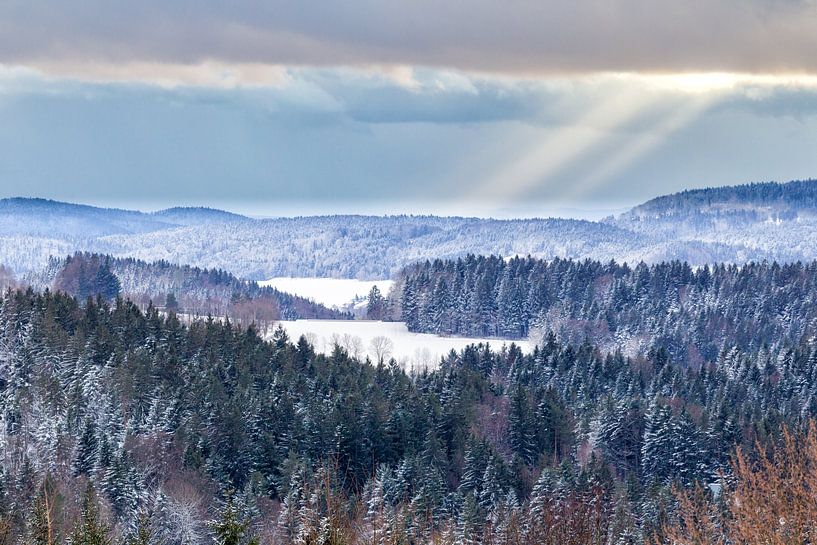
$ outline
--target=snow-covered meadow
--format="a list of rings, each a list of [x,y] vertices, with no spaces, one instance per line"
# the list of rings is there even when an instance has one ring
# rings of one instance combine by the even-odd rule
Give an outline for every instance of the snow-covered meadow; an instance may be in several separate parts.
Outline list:
[[[331,353],[336,344],[344,348],[350,355],[361,358],[369,357],[373,361],[394,359],[407,369],[436,368],[442,357],[452,350],[458,351],[471,344],[486,342],[497,348],[511,340],[457,337],[443,337],[430,334],[408,332],[405,323],[362,320],[298,320],[278,322],[294,341],[304,334],[317,351],[327,354]],[[369,291],[376,285],[383,295],[387,294],[393,284],[392,280],[363,281],[350,279],[281,277],[264,281],[259,284],[310,299],[326,306],[348,311],[365,305]],[[532,350],[533,343],[524,340],[515,342],[526,352]]]
[[[334,345],[338,344],[354,356],[363,358],[368,356],[373,361],[386,360],[393,358],[407,369],[435,368],[439,363],[441,358],[451,350],[458,351],[471,344],[487,342],[495,349],[512,342],[500,339],[487,339],[456,337],[442,337],[434,335],[409,332],[404,322],[320,320],[278,321],[294,341],[303,334],[317,351],[327,354],[332,352]],[[513,341],[526,353],[533,349],[534,343],[524,340]]]
[[[330,308],[336,308],[340,310],[346,310],[358,304],[364,304],[371,288],[376,285],[385,297],[393,284],[393,280],[381,280],[365,281],[350,279],[277,277],[257,283],[262,286],[269,286],[281,291],[307,298]]]

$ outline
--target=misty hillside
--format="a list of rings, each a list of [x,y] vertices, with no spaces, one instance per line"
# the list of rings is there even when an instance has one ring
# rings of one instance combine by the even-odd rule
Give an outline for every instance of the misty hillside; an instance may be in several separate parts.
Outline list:
[[[696,215],[729,216],[746,218],[750,217],[762,222],[772,217],[796,217],[797,213],[817,210],[817,180],[802,180],[783,184],[772,182],[689,190],[652,199],[624,214],[625,218],[657,219],[671,217],[687,217]]]
[[[150,216],[159,220],[177,225],[196,225],[204,223],[217,223],[243,221],[250,219],[245,216],[222,210],[204,207],[174,207],[151,213]]]
[[[675,259],[695,264],[773,260],[788,262],[817,259],[817,180],[786,183],[768,183],[688,191],[653,199],[619,216],[599,222],[563,219],[528,219],[510,220],[425,216],[331,216],[253,219],[219,210],[204,208],[173,208],[153,213],[98,208],[36,199],[4,199],[0,203],[0,262],[21,275],[44,268],[50,256],[63,256],[86,251],[151,261],[161,260],[211,269],[223,269],[239,277],[257,280],[280,276],[376,279],[389,277],[410,263],[435,258],[455,258],[469,254],[526,255],[547,259],[556,257],[655,263]]]
[[[728,251],[714,252],[715,261],[737,262],[749,260],[774,259],[781,261],[811,260],[817,256],[817,179],[782,184],[771,182],[725,187],[690,190],[653,199],[607,222],[617,226],[663,242],[705,245],[706,253],[718,245],[743,247],[743,251],[730,258]],[[662,252],[664,258],[683,259],[695,262],[689,255],[675,255],[670,252]]]

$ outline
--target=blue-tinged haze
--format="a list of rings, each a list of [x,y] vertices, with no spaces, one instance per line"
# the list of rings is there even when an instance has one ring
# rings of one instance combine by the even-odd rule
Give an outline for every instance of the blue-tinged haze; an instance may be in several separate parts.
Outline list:
[[[90,207],[36,199],[7,199],[0,202],[2,233],[0,237],[0,261],[21,275],[41,269],[51,255],[62,256],[78,251],[91,251],[149,261],[158,260],[226,270],[243,278],[262,279],[279,276],[324,277],[371,279],[388,278],[407,264],[428,259],[458,257],[468,254],[576,258],[652,263],[676,259],[694,264],[772,260],[786,262],[817,259],[817,181],[784,184],[761,184],[686,192],[656,199],[618,216],[598,222],[564,219],[528,219],[506,220],[459,217],[417,216],[372,216],[350,215],[256,219],[208,208],[175,208],[151,213]]]

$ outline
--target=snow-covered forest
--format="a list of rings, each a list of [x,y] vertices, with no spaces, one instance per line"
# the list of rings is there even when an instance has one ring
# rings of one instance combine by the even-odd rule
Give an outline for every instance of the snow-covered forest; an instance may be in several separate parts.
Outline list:
[[[175,209],[149,214],[22,200],[5,201],[0,286],[0,545],[237,545],[568,544],[583,545],[812,543],[817,514],[817,250],[811,246],[815,181],[689,192],[658,199],[605,222],[361,216],[255,220],[208,209]],[[251,280],[279,275],[391,278],[387,283],[325,283],[322,294],[345,302],[353,292],[356,317]],[[397,331],[416,343],[455,348],[435,352],[435,362],[411,367],[382,331]],[[332,320],[340,319],[369,335],[336,335]],[[651,264],[631,256],[669,253],[675,259]],[[87,245],[110,253],[73,252]],[[367,300],[358,300],[360,284],[370,289]]]
[[[80,301],[100,295],[109,301],[118,297],[126,298],[144,308],[151,305],[189,317],[226,317],[241,323],[268,326],[274,321],[307,318],[327,319],[348,318],[348,314],[327,308],[310,300],[250,281],[239,279],[227,271],[175,265],[165,261],[149,263],[134,258],[116,258],[100,254],[78,253],[64,258],[50,258],[46,268],[18,279],[18,283],[40,290],[55,289],[77,297]]]
[[[0,513],[4,540],[92,539],[138,543],[204,543],[228,530],[239,543],[251,538],[276,543],[638,543],[687,530],[675,518],[686,516],[683,490],[696,494],[696,509],[729,509],[732,495],[771,477],[753,464],[757,446],[775,444],[787,425],[798,442],[797,430],[817,414],[817,351],[811,337],[758,350],[731,348],[699,367],[680,364],[661,348],[634,358],[599,350],[589,340],[579,345],[560,343],[551,335],[529,356],[512,346],[496,353],[480,345],[446,356],[438,370],[409,376],[396,365],[356,360],[339,347],[330,356],[318,355],[305,339],[290,339],[280,332],[268,343],[254,329],[202,320],[187,327],[153,309],[145,313],[129,302],[81,304],[66,295],[8,292],[0,309],[2,411]],[[724,505],[710,504],[697,484],[717,490]],[[743,466],[729,463],[737,444],[744,448]]]
[[[551,331],[561,340],[579,342],[586,338],[611,350],[619,349],[629,354],[645,353],[658,348],[668,351],[676,361],[695,365],[714,360],[725,347],[734,346],[755,350],[763,346],[795,341],[817,334],[817,263],[755,263],[693,267],[680,261],[631,267],[611,262],[560,260],[547,261],[530,258],[503,259],[498,257],[468,256],[464,259],[427,261],[408,267],[399,274],[390,295],[389,314],[392,319],[406,322],[410,330],[433,333],[522,338]]]
[[[49,256],[63,256],[82,251],[225,270],[241,278],[260,280],[276,277],[324,277],[369,280],[389,278],[403,267],[419,260],[460,257],[469,254],[610,260],[632,263],[680,260],[695,265],[722,262],[811,260],[817,253],[817,180],[781,184],[773,183],[691,191],[654,199],[619,216],[596,222],[571,219],[516,219],[510,220],[425,216],[333,216],[255,219],[206,208],[177,208],[151,213],[99,208],[33,199],[0,199],[0,261],[20,275],[45,267]]]

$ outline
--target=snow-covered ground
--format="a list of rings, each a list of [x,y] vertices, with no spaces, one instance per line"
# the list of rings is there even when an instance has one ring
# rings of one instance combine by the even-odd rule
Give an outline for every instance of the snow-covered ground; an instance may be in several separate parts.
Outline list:
[[[331,308],[345,309],[366,299],[371,289],[375,284],[385,297],[394,282],[390,280],[363,281],[351,279],[278,277],[259,282],[263,286],[270,286],[281,291],[307,298]]]
[[[379,361],[381,354],[385,361],[392,357],[405,368],[436,368],[441,358],[453,349],[458,351],[468,345],[488,341],[495,350],[511,341],[499,339],[486,339],[455,337],[442,337],[434,335],[409,332],[403,322],[323,320],[298,320],[277,322],[283,326],[294,342],[303,334],[319,352],[330,353],[336,343],[343,347],[352,355],[361,358],[368,356],[374,361]],[[533,343],[524,339],[515,343],[520,346],[525,353],[533,350]]]

